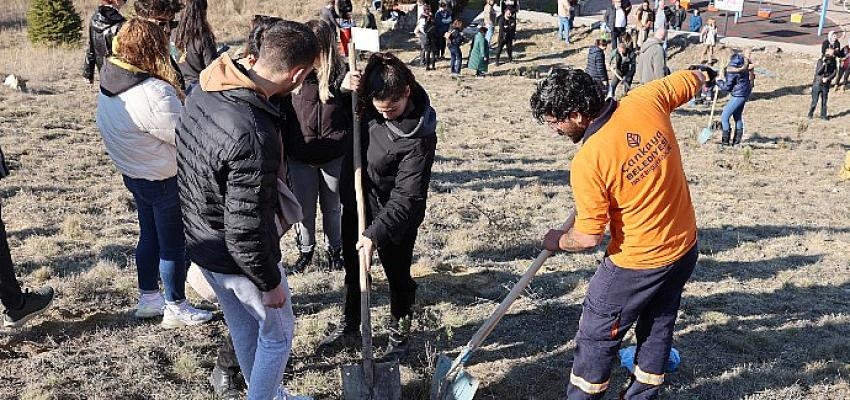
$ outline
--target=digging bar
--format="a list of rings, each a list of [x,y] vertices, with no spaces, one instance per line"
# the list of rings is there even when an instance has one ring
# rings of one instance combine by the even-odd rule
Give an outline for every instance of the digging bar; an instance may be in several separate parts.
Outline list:
[[[700,133],[698,137],[698,141],[700,145],[707,143],[712,137],[714,132],[712,128],[713,118],[718,97],[719,89],[715,85],[712,104],[708,123],[707,127],[703,129]]]
[[[359,282],[361,293],[361,324],[362,346],[362,365],[350,365],[342,366],[341,371],[344,399],[349,400],[399,400],[401,396],[400,369],[397,362],[376,363],[373,357],[370,304],[370,283],[371,255],[361,250],[360,255]],[[366,227],[365,203],[363,193],[361,139],[360,121],[356,111],[358,101],[357,94],[355,90],[352,94],[353,114],[353,148],[354,174],[358,219],[358,232],[363,233]],[[349,63],[350,71],[356,71],[356,58],[353,43],[349,43]]]
[[[543,250],[538,256],[484,324],[480,327],[458,356],[453,361],[443,353],[439,356],[434,376],[431,383],[429,400],[472,400],[479,385],[479,381],[474,377],[464,370],[464,366],[469,360],[472,354],[489,335],[514,302],[527,287],[544,262],[552,255],[551,251]],[[575,213],[573,211],[561,228],[566,231],[574,224]]]

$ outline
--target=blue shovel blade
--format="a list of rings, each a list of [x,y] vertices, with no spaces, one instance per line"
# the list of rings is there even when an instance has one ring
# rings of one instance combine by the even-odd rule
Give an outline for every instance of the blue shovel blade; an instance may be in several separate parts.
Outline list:
[[[713,135],[713,130],[709,128],[703,128],[703,129],[698,136],[698,140],[699,144],[704,144],[708,142],[711,138]]]
[[[473,400],[475,394],[479,385],[479,381],[468,373],[462,367],[456,375],[455,379],[449,382],[444,393],[441,393],[441,397],[436,397],[436,400]],[[451,367],[453,360],[444,356],[439,356],[437,364],[434,379],[432,383],[432,397],[436,395],[443,380]]]

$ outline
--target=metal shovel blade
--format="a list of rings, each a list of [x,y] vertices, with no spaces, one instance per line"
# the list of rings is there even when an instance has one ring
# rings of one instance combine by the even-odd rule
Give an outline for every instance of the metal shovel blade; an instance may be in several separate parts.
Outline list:
[[[362,365],[345,365],[341,367],[344,400],[401,400],[400,368],[397,362],[384,362],[382,363],[374,363],[374,385],[370,387],[365,377]]]
[[[431,384],[430,393],[430,400],[471,400],[473,399],[479,385],[479,381],[464,370],[462,364],[454,376],[446,376],[450,371],[453,361],[452,359],[444,355],[440,355],[438,358],[434,377]],[[448,378],[449,382],[445,382]]]
[[[708,142],[711,138],[713,135],[713,130],[710,128],[703,128],[703,129],[698,136],[698,140],[699,144],[704,144]]]

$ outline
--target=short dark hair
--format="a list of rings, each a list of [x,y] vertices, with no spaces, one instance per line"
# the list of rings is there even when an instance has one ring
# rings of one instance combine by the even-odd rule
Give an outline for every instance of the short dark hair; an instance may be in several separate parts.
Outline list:
[[[544,123],[544,116],[551,116],[559,120],[566,120],[572,111],[594,119],[600,112],[604,104],[598,85],[590,75],[580,69],[567,68],[553,70],[546,78],[538,83],[535,93],[531,96],[530,105],[533,116],[540,123]]]
[[[134,9],[138,17],[152,19],[171,19],[183,9],[183,3],[179,0],[136,0],[134,3]]]
[[[262,40],[258,60],[278,71],[290,70],[299,67],[312,67],[319,54],[318,42],[314,33],[304,24],[298,22],[282,20],[271,25],[262,35]]]

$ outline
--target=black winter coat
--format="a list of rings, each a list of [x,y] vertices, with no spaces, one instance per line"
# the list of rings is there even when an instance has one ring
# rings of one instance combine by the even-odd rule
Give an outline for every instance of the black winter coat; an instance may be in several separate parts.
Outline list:
[[[506,41],[513,41],[515,38],[517,25],[517,21],[515,16],[509,19],[503,15],[499,17],[499,34],[498,38],[500,43]]]
[[[837,74],[837,59],[834,57],[829,58],[825,57],[821,57],[816,64],[815,74],[813,80],[813,85],[818,86],[824,86],[829,87],[831,82]],[[827,79],[827,83],[823,83],[823,79]]]
[[[389,121],[374,113],[365,115],[362,124],[362,147],[364,163],[364,189],[371,221],[364,233],[379,247],[389,243],[398,244],[421,224],[425,215],[428,190],[437,142],[436,129],[436,114],[424,89],[416,87],[411,96],[412,110],[397,120]]]
[[[185,86],[189,86],[198,81],[200,73],[205,68],[218,57],[217,46],[215,42],[210,38],[206,38],[196,37],[187,44],[185,51],[178,62],[179,69],[183,77]]]
[[[89,29],[89,39],[83,69],[83,77],[91,83],[94,79],[95,67],[98,71],[101,69],[104,59],[112,54],[112,40],[117,34],[122,24],[126,19],[120,14],[118,10],[110,6],[99,6],[97,10],[91,17]]]
[[[319,87],[316,72],[311,73],[305,80],[298,93],[292,93],[283,103],[281,109],[283,115],[285,152],[288,157],[300,162],[313,165],[322,164],[342,156],[351,144],[352,119],[351,93],[343,93],[339,88],[346,72],[344,68],[335,81],[330,83],[333,96],[327,103],[322,103],[319,96]]]
[[[177,147],[178,181],[188,257],[194,262],[212,272],[246,275],[262,292],[272,290],[280,284],[281,276],[277,266],[281,258],[275,215],[278,205],[276,182],[281,160],[280,125],[281,115],[277,107],[252,90],[242,88],[216,92],[207,92],[198,88],[187,98],[185,110],[177,127]]]
[[[605,63],[605,55],[603,50],[597,46],[593,46],[589,49],[586,72],[597,81],[604,82],[608,81],[607,69]]]

